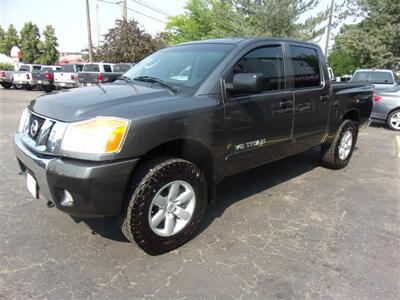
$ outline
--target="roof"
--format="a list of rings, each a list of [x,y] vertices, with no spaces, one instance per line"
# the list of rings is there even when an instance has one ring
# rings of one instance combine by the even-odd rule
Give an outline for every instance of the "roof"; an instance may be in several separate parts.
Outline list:
[[[354,72],[360,72],[358,71],[367,72],[384,72],[393,73],[393,71],[389,69],[378,69],[372,68],[370,69],[358,69]]]

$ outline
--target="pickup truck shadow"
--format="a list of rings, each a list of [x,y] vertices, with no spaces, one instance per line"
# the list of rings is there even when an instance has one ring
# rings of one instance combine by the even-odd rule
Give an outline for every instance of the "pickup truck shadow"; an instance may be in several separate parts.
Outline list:
[[[201,223],[200,227],[196,235],[206,230],[213,221],[223,215],[224,211],[233,204],[255,194],[266,190],[272,187],[306,173],[321,165],[320,164],[320,152],[319,147],[306,152],[265,165],[224,179],[217,187],[217,193],[215,202],[211,204],[206,215]],[[116,218],[111,218],[87,219],[83,219],[73,218],[75,222],[82,222],[86,223],[94,235],[99,235],[105,238],[117,241],[128,242],[120,231]]]

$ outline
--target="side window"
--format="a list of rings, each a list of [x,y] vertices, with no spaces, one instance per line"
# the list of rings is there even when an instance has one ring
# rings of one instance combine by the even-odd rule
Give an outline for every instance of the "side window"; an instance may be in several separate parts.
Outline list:
[[[264,91],[273,91],[280,90],[285,88],[285,83],[284,68],[282,47],[278,46],[271,46],[267,47],[259,48],[247,53],[232,69],[225,80],[226,86],[233,82],[234,75],[240,73],[260,73],[264,75],[265,79]]]
[[[76,65],[76,70],[77,72],[81,72],[83,69],[84,65]]]
[[[294,77],[294,82],[295,88],[317,87],[321,85],[321,79],[320,68],[317,51],[311,48],[296,46],[290,46],[291,58],[292,63],[293,67]]]
[[[104,72],[112,72],[112,70],[110,65],[104,65],[103,64]]]

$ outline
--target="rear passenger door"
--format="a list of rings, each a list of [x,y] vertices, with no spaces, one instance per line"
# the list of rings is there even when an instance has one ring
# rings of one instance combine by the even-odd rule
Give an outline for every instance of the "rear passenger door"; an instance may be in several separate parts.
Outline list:
[[[284,46],[278,42],[270,45],[265,45],[250,49],[242,55],[229,71],[224,79],[226,99],[225,119],[230,136],[226,154],[227,167],[234,173],[239,170],[244,170],[279,158],[287,155],[291,137],[293,110],[293,92],[288,90],[285,74],[286,66],[284,58]],[[238,73],[262,73],[265,77],[264,91],[255,93],[233,94],[229,93],[229,87],[232,83],[233,76]]]
[[[330,85],[324,78],[328,78],[328,74],[324,74],[326,67],[324,61],[320,61],[319,57],[323,57],[322,53],[316,48],[302,44],[289,44],[289,59],[291,70],[290,79],[290,83],[294,91],[294,121],[293,136],[294,142],[291,148],[291,153],[299,152],[320,144],[326,133],[331,106]]]

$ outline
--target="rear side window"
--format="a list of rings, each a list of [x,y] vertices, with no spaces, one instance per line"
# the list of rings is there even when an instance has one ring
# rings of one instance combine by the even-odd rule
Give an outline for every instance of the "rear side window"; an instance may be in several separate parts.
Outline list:
[[[264,75],[265,79],[264,91],[272,91],[284,89],[284,84],[285,82],[284,75],[283,52],[281,46],[272,46],[255,49],[246,55],[233,67],[232,72],[228,76],[226,80],[226,84],[232,83],[234,75],[240,73],[260,73]]]
[[[352,82],[370,82],[376,84],[392,84],[394,83],[392,73],[388,72],[374,71],[357,71],[354,75],[352,79]]]
[[[18,70],[23,71],[30,71],[30,69],[28,65],[21,65],[20,69]]]
[[[76,68],[77,72],[81,72],[82,71],[84,66],[82,65],[76,65]]]
[[[52,71],[52,68],[50,67],[42,67],[41,70],[44,71]]]
[[[290,46],[291,59],[293,67],[294,77],[294,82],[295,88],[300,88],[317,87],[321,85],[321,79],[320,68],[317,51],[311,48],[296,46]]]
[[[34,65],[33,68],[33,70],[41,70],[42,66],[38,65]]]
[[[111,67],[110,65],[103,65],[104,71],[105,72],[112,72]]]
[[[86,64],[83,69],[84,71],[93,72],[97,72],[101,71],[99,69],[99,65],[97,64]]]

